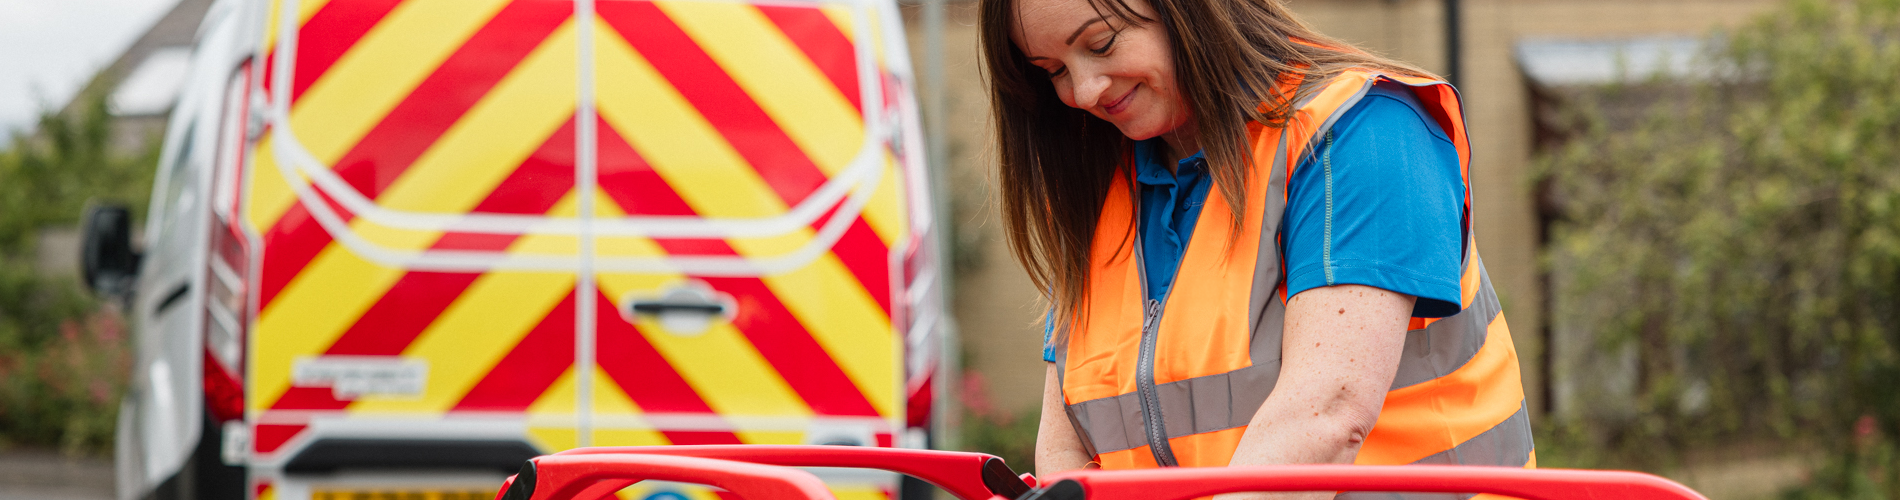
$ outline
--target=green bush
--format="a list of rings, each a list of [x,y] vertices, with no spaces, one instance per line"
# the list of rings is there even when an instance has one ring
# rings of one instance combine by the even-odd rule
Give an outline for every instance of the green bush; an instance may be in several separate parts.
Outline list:
[[[1636,453],[1666,456],[1695,445],[1751,437],[1812,444],[1839,457],[1815,473],[1815,485],[1798,496],[1877,492],[1881,496],[1900,497],[1900,468],[1890,456],[1900,432],[1900,258],[1900,0],[1797,0],[1732,32],[1711,36],[1706,66],[1713,78],[1653,82],[1580,95],[1573,105],[1573,139],[1541,160],[1542,178],[1559,213],[1544,257],[1555,279],[1554,322],[1596,337],[1601,351],[1635,351],[1635,417],[1623,422],[1561,422],[1560,426],[1583,427],[1598,446],[1623,446]],[[1636,120],[1613,124],[1598,104],[1632,91],[1664,95]]]
[[[85,204],[96,199],[132,206],[136,218],[142,218],[157,158],[156,146],[133,152],[114,151],[110,117],[102,96],[82,96],[69,114],[44,114],[32,135],[15,135],[0,156],[0,445],[56,446],[68,453],[101,453],[110,449],[119,397],[123,393],[132,361],[126,325],[114,307],[84,293],[72,275],[78,270],[35,270],[37,233],[48,227],[76,226]]]
[[[1034,472],[1034,459],[1040,412],[1040,406],[1018,409],[1002,408],[996,405],[986,389],[986,378],[980,372],[964,371],[959,394],[961,414],[958,446],[967,451],[986,453],[998,456],[1013,470],[1019,473]]]

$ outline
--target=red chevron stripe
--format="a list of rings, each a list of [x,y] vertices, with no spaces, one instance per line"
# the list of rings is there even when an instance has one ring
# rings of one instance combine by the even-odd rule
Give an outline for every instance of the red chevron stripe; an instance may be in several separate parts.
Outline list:
[[[776,295],[758,278],[702,278],[713,288],[732,295],[739,303],[734,325],[813,410],[820,415],[877,415],[875,408],[797,319],[781,304]],[[692,209],[624,140],[609,124],[601,123],[599,143],[600,186],[615,202],[624,206],[639,206],[653,215],[694,215]],[[663,239],[655,241],[670,254],[738,255],[722,241],[696,240],[685,246]],[[605,331],[609,324],[627,324],[617,317],[603,318],[601,330]]]
[[[323,6],[298,28],[298,58],[293,76],[293,101],[301,96],[316,79],[324,73],[402,0],[333,0]],[[272,62],[276,54],[275,46],[276,40],[270,40],[271,50],[266,54],[263,75],[267,91],[275,66]]]
[[[575,296],[571,291],[564,299],[545,315],[541,321],[457,403],[453,410],[524,411],[541,396],[574,364],[575,344]]]
[[[827,180],[824,174],[733,79],[680,28],[649,1],[607,2],[598,6],[601,18],[625,39],[703,115],[789,206],[800,202]],[[842,257],[850,257],[845,264],[888,317],[890,310],[888,247],[859,219],[834,249]],[[813,9],[787,7],[783,9],[807,11],[829,25],[823,14]]]
[[[679,445],[718,445],[743,444],[734,433],[715,431],[661,431],[672,444]]]
[[[332,0],[321,7],[299,29],[296,67],[292,77],[293,82],[292,97],[294,102],[347,51],[403,0]]]
[[[598,5],[599,15],[625,39],[707,119],[784,200],[792,204],[803,199],[826,181],[825,176],[802,151],[727,73],[690,37],[649,1],[604,2]]]
[[[783,32],[832,83],[853,106],[861,112],[862,108],[858,71],[854,44],[844,34],[825,14],[816,8],[766,5],[756,5],[757,9]]]
[[[374,198],[405,170],[457,120],[563,22],[572,16],[572,3],[547,0],[517,0],[508,5],[458,49],[333,166],[337,174],[365,196]],[[266,250],[260,276],[260,304],[267,306],[276,296],[332,239],[303,213],[300,203],[265,232]]]
[[[354,323],[351,328],[330,347],[330,354],[398,354],[478,277],[480,273],[412,272],[408,273]],[[574,126],[572,120],[553,134],[525,161],[475,208],[475,212],[545,213],[573,188]],[[448,247],[467,250],[503,251],[518,238],[513,235],[450,233],[438,239],[431,248],[440,249]]]
[[[399,355],[482,274],[411,271],[403,276],[324,352],[328,355]],[[475,212],[545,213],[573,188],[574,125],[571,120],[553,134],[486,198],[476,206]],[[517,237],[508,235],[450,233],[438,239],[431,247],[485,250],[505,250]],[[293,390],[275,403],[272,408],[321,409],[343,409],[349,402],[334,399],[328,390],[299,391]]]
[[[253,428],[253,438],[254,448],[257,452],[264,453],[274,452],[305,429],[308,425],[257,424]]]
[[[622,318],[612,306],[598,308],[597,318],[597,363],[643,412],[703,414],[710,419],[722,419],[633,325]],[[743,444],[734,433],[722,431],[688,431],[657,429],[671,444]],[[598,304],[607,305],[615,303],[603,294],[597,297]]]

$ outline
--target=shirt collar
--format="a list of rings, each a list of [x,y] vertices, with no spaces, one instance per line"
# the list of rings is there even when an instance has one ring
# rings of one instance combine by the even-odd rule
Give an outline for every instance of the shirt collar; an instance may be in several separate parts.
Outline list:
[[[1177,185],[1177,175],[1165,166],[1166,159],[1158,157],[1157,153],[1161,150],[1161,139],[1155,138],[1146,140],[1136,141],[1134,150],[1137,169],[1137,181],[1142,184],[1155,185]],[[1198,174],[1204,167],[1204,151],[1198,151],[1194,154],[1177,162],[1176,170],[1184,174]]]

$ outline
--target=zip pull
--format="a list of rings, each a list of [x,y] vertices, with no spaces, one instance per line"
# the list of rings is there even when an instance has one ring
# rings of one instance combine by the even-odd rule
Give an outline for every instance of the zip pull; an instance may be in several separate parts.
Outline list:
[[[1143,326],[1142,331],[1149,332],[1153,330],[1158,320],[1161,309],[1161,303],[1153,299],[1146,299],[1144,305],[1144,313]]]

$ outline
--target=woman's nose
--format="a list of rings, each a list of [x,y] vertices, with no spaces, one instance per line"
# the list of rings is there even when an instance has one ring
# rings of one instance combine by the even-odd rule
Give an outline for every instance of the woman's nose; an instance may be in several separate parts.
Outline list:
[[[1074,106],[1085,110],[1095,108],[1111,83],[1111,79],[1104,73],[1085,67],[1086,65],[1071,66],[1071,81],[1074,86],[1073,94]]]

